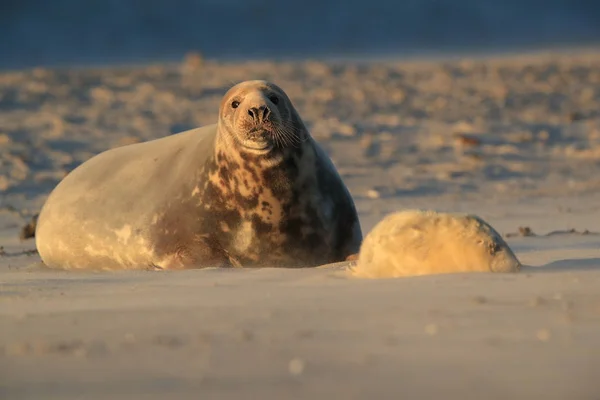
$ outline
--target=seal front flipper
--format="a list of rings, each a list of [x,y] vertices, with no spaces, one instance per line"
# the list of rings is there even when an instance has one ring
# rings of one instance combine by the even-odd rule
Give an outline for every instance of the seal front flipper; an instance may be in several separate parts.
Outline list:
[[[229,256],[215,240],[207,236],[194,237],[193,243],[178,245],[174,252],[163,257],[160,263],[160,269],[192,269],[232,267]]]

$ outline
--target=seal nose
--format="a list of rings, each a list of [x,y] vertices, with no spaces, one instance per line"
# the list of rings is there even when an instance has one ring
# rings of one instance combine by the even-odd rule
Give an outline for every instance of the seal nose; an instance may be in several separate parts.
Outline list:
[[[266,105],[262,105],[258,107],[252,107],[248,109],[248,113],[255,122],[262,122],[268,120],[269,117],[271,112],[270,108]]]

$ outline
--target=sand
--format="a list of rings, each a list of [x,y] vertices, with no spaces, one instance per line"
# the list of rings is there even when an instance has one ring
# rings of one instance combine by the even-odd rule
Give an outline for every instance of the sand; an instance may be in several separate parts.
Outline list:
[[[597,399],[600,394],[597,372],[600,367],[600,206],[600,52],[587,51],[578,53],[548,53],[452,60],[359,62],[323,61],[226,63],[190,57],[182,64],[52,70],[40,69],[0,72],[0,296],[0,399],[201,398],[220,399],[373,398]],[[263,269],[101,273],[50,271],[40,266],[33,239],[19,240],[20,231],[62,176],[97,152],[214,122],[221,94],[236,81],[259,78],[273,80],[286,90],[317,140],[324,145],[356,200],[365,234],[387,213],[409,207],[478,214],[503,235],[525,268],[518,274],[472,273],[375,280],[352,279],[339,274],[345,265],[298,270]]]

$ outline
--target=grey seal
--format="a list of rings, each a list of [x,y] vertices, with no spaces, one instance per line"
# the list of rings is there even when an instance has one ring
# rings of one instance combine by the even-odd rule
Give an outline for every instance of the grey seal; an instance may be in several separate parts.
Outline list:
[[[44,264],[50,267],[68,269],[178,269],[212,267],[306,267],[341,261],[358,252],[362,241],[361,227],[353,199],[327,154],[311,136],[286,93],[274,83],[263,81],[245,81],[229,89],[221,101],[217,123],[157,139],[110,149],[91,158],[70,172],[52,191],[39,214],[35,235],[37,248]]]

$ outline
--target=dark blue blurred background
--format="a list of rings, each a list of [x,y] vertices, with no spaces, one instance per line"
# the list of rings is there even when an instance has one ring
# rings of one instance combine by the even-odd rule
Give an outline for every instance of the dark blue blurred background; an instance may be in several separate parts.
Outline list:
[[[178,59],[189,50],[196,50],[208,57],[232,58],[271,57],[391,56],[400,57],[410,54],[479,50],[492,51],[588,45],[600,42],[600,0],[310,0],[296,1],[274,0],[0,0],[0,69],[44,65],[115,63]]]

